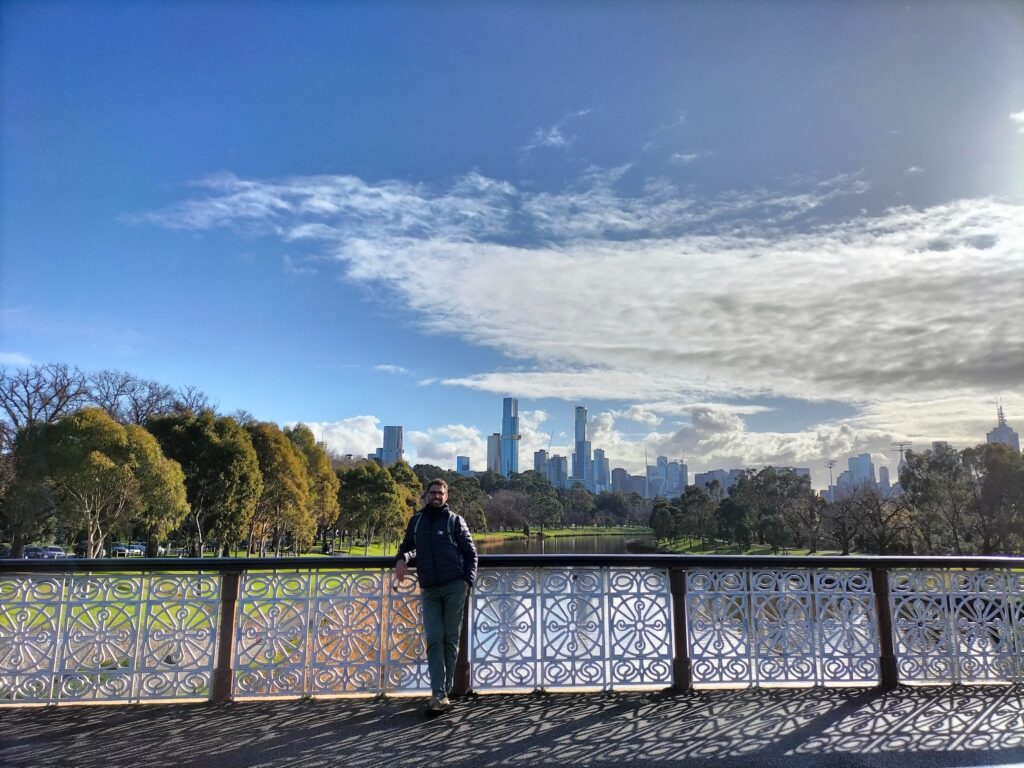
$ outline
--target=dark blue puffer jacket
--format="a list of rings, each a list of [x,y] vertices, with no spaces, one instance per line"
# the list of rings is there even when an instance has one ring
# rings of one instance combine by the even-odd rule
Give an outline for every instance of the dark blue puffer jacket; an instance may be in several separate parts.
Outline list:
[[[416,566],[420,587],[433,587],[463,578],[471,587],[476,579],[478,559],[476,549],[465,521],[462,517],[451,513],[447,504],[439,508],[427,506],[411,518],[396,558],[396,564],[401,558]]]

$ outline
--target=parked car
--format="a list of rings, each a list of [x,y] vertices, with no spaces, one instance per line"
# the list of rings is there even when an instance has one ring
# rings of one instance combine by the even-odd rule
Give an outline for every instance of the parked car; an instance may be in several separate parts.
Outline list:
[[[7,558],[11,558],[12,548],[10,545],[4,545],[0,547],[0,559]]]
[[[129,551],[129,556],[137,556],[141,557],[146,555],[146,544],[139,542],[133,542],[128,545]]]
[[[44,552],[43,548],[35,546],[25,547],[24,553],[24,557],[28,559],[44,559]]]
[[[129,545],[122,542],[112,544],[111,549],[111,557],[125,557],[130,556]]]
[[[43,547],[43,553],[42,555],[43,559],[65,559],[68,555],[61,546],[52,545],[50,546]]]
[[[79,541],[75,547],[75,553],[76,557],[84,558],[87,554],[88,546],[88,542],[84,541]],[[95,557],[107,557],[107,551],[103,547]]]

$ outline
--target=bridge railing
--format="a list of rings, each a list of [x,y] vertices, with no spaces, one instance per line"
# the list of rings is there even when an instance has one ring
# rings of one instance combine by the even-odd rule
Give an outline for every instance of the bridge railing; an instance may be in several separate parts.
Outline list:
[[[459,692],[768,686],[940,684],[1024,682],[1024,558],[796,557],[622,555],[482,555],[479,579],[470,597],[456,685]],[[0,705],[387,694],[429,691],[416,583],[393,584],[390,558],[329,558],[0,561]]]

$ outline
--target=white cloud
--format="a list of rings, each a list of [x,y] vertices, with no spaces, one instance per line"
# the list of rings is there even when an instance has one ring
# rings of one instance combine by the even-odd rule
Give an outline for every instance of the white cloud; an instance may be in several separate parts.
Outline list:
[[[905,174],[909,175],[913,175],[925,173],[922,167],[916,165],[912,165],[906,169]]]
[[[451,469],[455,468],[455,457],[459,455],[470,456],[472,469],[483,469],[486,462],[486,438],[478,428],[457,424],[432,428],[422,431],[407,430],[404,435],[404,445],[407,455],[407,460],[412,464],[433,464],[442,468]]]
[[[1019,111],[1021,112],[1011,113],[1009,117],[1011,121],[1018,125],[1018,132],[1024,133],[1024,110]]]
[[[0,364],[21,367],[32,366],[33,360],[26,355],[16,352],[0,352]]]
[[[313,276],[317,274],[318,270],[314,268],[306,266],[302,266],[293,258],[286,254],[283,257],[283,266],[285,274],[296,276]]]
[[[693,152],[675,152],[670,156],[670,161],[677,164],[689,164],[703,156],[699,153]]]
[[[398,375],[408,375],[412,373],[409,370],[403,366],[391,364],[380,364],[374,366],[373,370],[386,373]]]
[[[535,128],[531,141],[521,148],[522,155],[527,155],[538,149],[549,148],[569,150],[577,137],[565,133],[567,123],[590,113],[593,109],[584,109],[567,115],[552,126]]]
[[[303,421],[309,427],[318,441],[323,441],[329,449],[343,455],[350,454],[358,458],[365,458],[383,444],[383,431],[378,417],[367,415],[360,415],[332,422],[321,422]]]
[[[371,184],[352,177],[300,177],[274,183],[220,176],[201,183],[206,195],[147,218],[173,227],[241,226],[276,234],[284,243],[300,238],[320,242],[350,281],[372,284],[415,313],[427,332],[447,333],[527,362],[522,370],[485,372],[444,380],[445,384],[529,398],[677,404],[677,415],[695,412],[692,405],[771,395],[807,400],[837,400],[863,408],[863,421],[848,423],[880,436],[912,431],[885,402],[943,403],[955,397],[986,403],[994,392],[1018,389],[1024,369],[1024,207],[990,199],[961,200],[924,209],[901,207],[831,223],[808,224],[805,217],[840,198],[861,195],[869,186],[862,173],[844,174],[822,181],[802,180],[802,188],[738,190],[707,199],[679,193],[665,181],[652,181],[631,196],[619,191],[631,167],[591,170],[562,192],[535,192],[473,173],[443,188],[392,181]],[[796,436],[749,433],[730,420],[731,428],[711,439],[705,422],[675,442],[695,446],[709,457],[803,457],[836,443],[855,444],[834,425]],[[933,433],[968,433],[955,414],[936,405]],[[448,299],[439,305],[419,289],[428,278],[447,285]],[[672,411],[648,405],[645,409],[662,418]],[[439,447],[453,442],[427,434]],[[744,411],[710,408],[740,417]]]

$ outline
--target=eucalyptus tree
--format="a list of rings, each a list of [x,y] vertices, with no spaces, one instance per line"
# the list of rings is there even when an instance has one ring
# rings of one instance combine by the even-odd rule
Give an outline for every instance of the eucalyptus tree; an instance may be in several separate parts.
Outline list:
[[[87,407],[54,423],[37,425],[20,433],[17,448],[23,452],[25,471],[16,495],[27,494],[30,503],[36,503],[40,493],[56,513],[64,530],[84,530],[88,556],[95,556],[102,548],[103,539],[113,530],[129,530],[142,527],[150,537],[160,536],[179,523],[188,513],[182,470],[178,464],[164,456],[153,436],[137,425],[122,426],[100,409]]]
[[[446,480],[449,484],[449,506],[452,512],[463,517],[471,531],[482,531],[487,529],[489,522],[489,517],[485,512],[488,501],[487,495],[483,492],[475,478],[462,476],[455,473],[450,473],[455,476]]]
[[[939,445],[935,449],[921,452],[907,451],[900,473],[900,484],[912,509],[916,535],[928,553],[941,553],[951,549],[954,554],[961,554],[971,527],[972,492],[971,481],[960,453],[947,445]]]
[[[400,535],[401,523],[405,506],[394,480],[390,473],[375,462],[368,462],[339,474],[340,484],[338,498],[342,519],[352,531],[360,531],[364,541],[364,555],[368,552],[370,541],[379,534],[385,544]]]
[[[309,487],[305,459],[300,449],[274,423],[260,422],[246,427],[256,454],[263,483],[262,491],[257,499],[249,525],[248,548],[250,553],[258,542],[260,555],[265,553],[266,539],[271,538],[275,555],[279,555],[286,535],[290,533],[298,551],[312,541],[316,531],[316,521],[309,504]]]
[[[263,491],[263,481],[258,459],[249,434],[230,417],[217,417],[210,409],[196,413],[186,409],[177,413],[158,416],[147,421],[146,427],[157,439],[165,455],[177,461],[184,471],[187,500],[190,506],[190,523],[185,531],[193,556],[202,556],[205,543],[211,539],[222,549],[243,539],[254,514],[256,503]]]
[[[986,443],[963,451],[962,456],[965,472],[969,480],[971,495],[971,528],[976,547],[983,555],[1024,553],[1024,456],[1015,452],[1008,446],[996,443]]]
[[[332,467],[330,458],[325,447],[316,441],[312,431],[303,423],[290,428],[285,427],[284,434],[300,452],[304,459],[308,485],[308,507],[323,540],[326,544],[328,530],[333,530],[338,524],[339,508],[337,496],[339,481]]]

